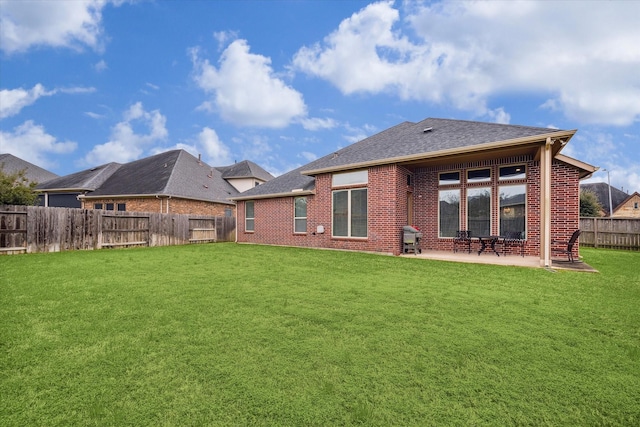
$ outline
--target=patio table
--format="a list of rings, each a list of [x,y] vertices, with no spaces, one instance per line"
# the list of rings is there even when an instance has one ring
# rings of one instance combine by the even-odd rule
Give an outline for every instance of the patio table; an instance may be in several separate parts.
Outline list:
[[[499,236],[494,236],[496,235],[492,236],[481,236],[479,237],[479,241],[481,245],[478,255],[479,255],[486,250],[487,246],[490,245],[491,250],[498,256],[500,256],[499,252],[496,249],[496,243],[502,238]]]

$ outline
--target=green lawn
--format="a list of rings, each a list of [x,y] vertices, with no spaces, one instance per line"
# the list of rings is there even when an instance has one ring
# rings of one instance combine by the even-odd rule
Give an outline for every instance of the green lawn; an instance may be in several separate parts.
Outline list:
[[[599,270],[599,274],[442,262],[356,253],[230,244],[0,256],[0,426],[183,425],[379,425],[499,425],[627,425],[640,425],[640,253],[582,248],[581,253],[587,262]]]

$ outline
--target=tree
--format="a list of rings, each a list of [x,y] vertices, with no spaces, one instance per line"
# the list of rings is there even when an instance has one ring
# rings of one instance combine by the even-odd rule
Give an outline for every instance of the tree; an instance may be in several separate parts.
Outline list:
[[[35,182],[30,182],[26,177],[26,170],[22,170],[11,174],[4,171],[2,165],[0,165],[0,205],[4,204],[11,205],[35,205],[37,200],[37,195],[34,190],[37,183]]]
[[[603,208],[598,199],[596,194],[592,191],[587,189],[580,189],[580,217],[600,217]]]

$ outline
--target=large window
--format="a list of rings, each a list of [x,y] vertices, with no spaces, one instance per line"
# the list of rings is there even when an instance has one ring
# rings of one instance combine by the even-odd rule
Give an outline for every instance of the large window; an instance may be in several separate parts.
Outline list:
[[[460,189],[452,189],[448,190],[439,190],[439,237],[455,237],[458,229],[459,231],[460,211]]]
[[[499,203],[500,235],[504,236],[508,232],[520,232],[522,237],[525,238],[526,224],[526,184],[519,185],[499,186]]]
[[[332,215],[333,219],[332,230],[332,236],[337,237],[367,237],[367,189],[354,189],[333,191],[333,200]]]
[[[246,202],[245,203],[245,231],[252,232],[254,231],[254,222],[255,218],[254,209],[254,201],[248,201]]]
[[[307,233],[307,197],[295,197],[294,200],[294,233]]]
[[[483,187],[479,188],[467,188],[467,228],[471,233],[472,236],[487,236],[491,235],[491,187]]]

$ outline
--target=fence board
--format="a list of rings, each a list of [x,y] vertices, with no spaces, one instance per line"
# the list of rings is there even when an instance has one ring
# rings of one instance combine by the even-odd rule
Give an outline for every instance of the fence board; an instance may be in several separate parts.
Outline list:
[[[580,238],[580,245],[596,247],[597,248],[609,248],[633,250],[640,250],[640,219],[632,218],[583,218],[580,219],[580,227],[582,231]]]
[[[53,208],[33,206],[0,206],[0,254],[47,252],[74,250],[85,250],[146,245],[147,246],[163,246],[222,241],[233,241],[235,237],[235,218],[153,213],[140,213],[64,208]]]

